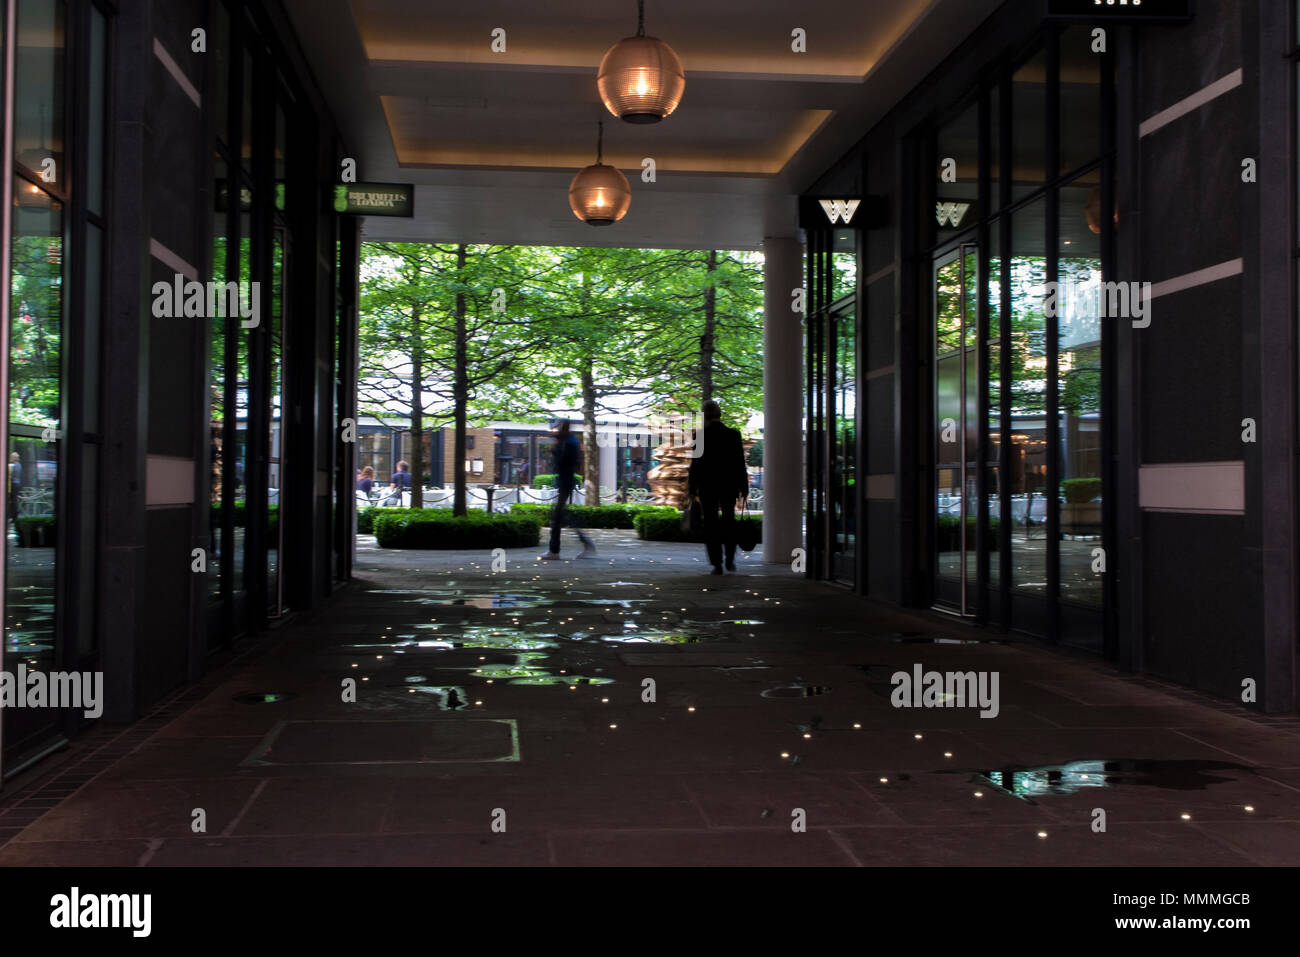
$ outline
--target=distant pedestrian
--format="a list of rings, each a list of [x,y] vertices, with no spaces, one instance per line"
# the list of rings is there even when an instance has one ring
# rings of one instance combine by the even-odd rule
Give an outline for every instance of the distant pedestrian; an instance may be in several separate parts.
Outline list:
[[[556,437],[553,469],[556,476],[557,496],[551,522],[549,551],[539,557],[544,560],[559,560],[560,541],[567,508],[575,488],[575,474],[579,460],[580,447],[577,437],[572,435],[570,423],[566,418],[554,421],[551,431]],[[593,542],[576,523],[573,527],[584,547],[578,558],[592,558],[596,556],[596,549]]]
[[[367,465],[358,472],[357,490],[363,492],[368,499],[375,484],[373,467]]]
[[[730,571],[735,571],[735,507],[748,497],[749,479],[744,458],[743,441],[740,432],[722,424],[720,406],[711,400],[704,403],[701,411],[705,423],[700,440],[700,454],[691,460],[688,475],[688,493],[691,500],[698,500],[701,507],[707,554],[714,575],[722,575],[725,545],[725,568]]]
[[[392,474],[389,487],[387,491],[387,495],[382,504],[386,506],[402,506],[402,493],[410,491],[412,478],[407,461],[402,460],[397,463],[397,470]]]

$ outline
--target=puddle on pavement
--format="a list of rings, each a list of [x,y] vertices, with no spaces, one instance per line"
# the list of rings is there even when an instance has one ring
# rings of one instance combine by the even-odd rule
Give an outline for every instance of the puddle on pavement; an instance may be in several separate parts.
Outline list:
[[[986,639],[982,638],[970,639],[964,639],[945,637],[912,636],[904,633],[891,638],[895,643],[916,644],[962,645],[973,644],[991,644],[1000,645],[1008,643],[1001,639]]]
[[[592,594],[588,592],[571,591],[564,598],[548,598],[538,593],[520,592],[487,593],[464,591],[457,589],[383,589],[370,591],[366,594],[407,596],[403,602],[439,606],[460,606],[489,609],[514,608],[563,607],[579,605],[595,605],[609,609],[613,607],[630,608],[634,605],[647,603],[653,600],[648,598],[627,599],[623,598],[578,598],[568,597],[577,594]]]
[[[1230,781],[1234,778],[1214,772],[1253,773],[1253,769],[1243,765],[1216,761],[1194,760],[1116,759],[1112,760],[1087,760],[1033,767],[1015,767],[993,770],[940,773],[971,773],[990,785],[1016,797],[1032,802],[1035,797],[1080,793],[1086,789],[1137,786],[1176,790],[1203,790],[1211,785]]]
[[[426,676],[410,676],[400,685],[394,685],[381,689],[373,689],[358,697],[356,706],[366,711],[396,711],[411,705],[413,700],[419,701],[421,696],[432,697],[437,708],[444,711],[456,711],[465,709],[470,705],[469,697],[463,687],[428,684]]]
[[[760,693],[765,698],[802,698],[818,696],[831,693],[832,688],[828,686],[794,684],[768,689]]]
[[[730,639],[678,631],[663,631],[651,629],[643,629],[620,633],[597,635],[585,635],[578,633],[574,637],[598,637],[601,641],[623,644],[688,644],[703,641],[725,641]]]
[[[247,692],[232,696],[232,700],[239,703],[258,704],[267,704],[283,702],[297,697],[296,693],[251,692]]]
[[[558,643],[549,639],[559,637],[554,634],[526,634],[516,629],[505,629],[481,626],[423,625],[414,628],[436,631],[446,628],[445,637],[423,638],[397,636],[400,640],[390,642],[349,644],[342,646],[342,651],[369,654],[380,648],[397,654],[464,649],[490,649],[516,651],[540,650],[558,647]]]
[[[486,680],[501,681],[513,685],[531,685],[535,686],[556,685],[597,685],[612,684],[614,679],[573,674],[555,674],[538,663],[548,656],[537,653],[517,654],[515,664],[484,664],[474,669],[473,674]]]

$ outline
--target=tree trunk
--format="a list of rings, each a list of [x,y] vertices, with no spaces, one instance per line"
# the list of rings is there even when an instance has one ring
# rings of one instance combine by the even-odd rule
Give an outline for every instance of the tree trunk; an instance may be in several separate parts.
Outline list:
[[[581,372],[583,426],[585,505],[601,505],[599,488],[600,466],[600,451],[597,437],[596,414],[596,392],[591,367],[588,363]]]
[[[422,348],[420,332],[421,313],[419,303],[413,303],[411,341],[412,375],[411,420],[409,433],[412,439],[411,462],[411,492],[410,507],[415,508],[423,508],[422,491],[423,486],[422,475],[424,466],[422,402],[423,382]]]
[[[459,517],[467,513],[466,450],[468,387],[467,352],[467,328],[465,310],[465,296],[457,292],[455,320],[455,371],[453,388],[454,410],[454,490],[453,513]],[[459,280],[463,275],[467,259],[466,246],[462,243],[457,246],[457,274]]]
[[[704,295],[704,330],[700,338],[699,373],[701,393],[701,404],[714,399],[713,369],[716,346],[716,291],[713,274],[717,268],[717,250],[709,250],[706,259],[707,285]]]

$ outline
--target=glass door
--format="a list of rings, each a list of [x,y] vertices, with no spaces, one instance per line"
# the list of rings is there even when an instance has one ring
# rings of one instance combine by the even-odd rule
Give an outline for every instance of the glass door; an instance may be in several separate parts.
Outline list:
[[[831,412],[827,511],[829,524],[829,578],[854,585],[856,573],[856,446],[857,427],[855,312],[850,299],[849,305],[832,311],[828,321],[829,380],[831,387],[828,405]]]
[[[934,509],[932,531],[935,606],[965,616],[974,614],[977,579],[978,468],[980,388],[978,369],[978,247],[973,243],[964,243],[935,260],[933,275],[934,328],[933,348]]]

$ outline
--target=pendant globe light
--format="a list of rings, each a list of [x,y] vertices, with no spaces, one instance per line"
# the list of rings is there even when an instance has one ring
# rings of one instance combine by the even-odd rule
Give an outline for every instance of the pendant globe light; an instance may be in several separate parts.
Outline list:
[[[673,112],[680,102],[684,90],[685,78],[681,62],[670,46],[657,38],[644,36],[644,0],[638,0],[638,26],[636,36],[621,40],[606,52],[599,67],[597,83],[599,95],[611,113],[627,122],[641,124],[655,123]]]
[[[621,171],[602,162],[603,144],[603,121],[598,126],[598,139],[597,162],[582,169],[574,176],[569,189],[569,202],[576,217],[593,226],[609,225],[621,219],[630,207],[631,193],[629,183]]]

